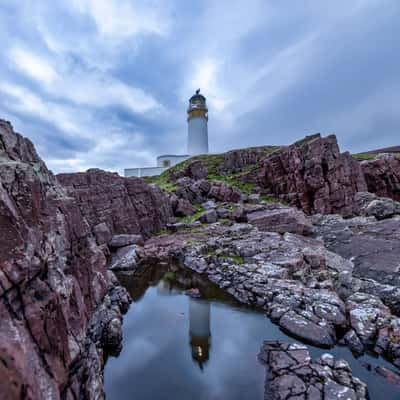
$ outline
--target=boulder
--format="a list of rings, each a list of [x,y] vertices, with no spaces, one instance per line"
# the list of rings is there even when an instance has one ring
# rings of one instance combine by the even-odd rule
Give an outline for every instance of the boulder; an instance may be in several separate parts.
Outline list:
[[[198,221],[205,224],[210,224],[214,223],[218,220],[218,216],[216,210],[214,209],[210,209],[205,211],[198,217]]]
[[[133,234],[117,234],[119,235],[114,235],[108,245],[112,248],[119,248],[135,244],[138,245],[142,246],[144,243],[143,237],[141,235]]]
[[[379,220],[390,218],[396,215],[400,215],[400,202],[395,201],[389,198],[382,197],[378,197],[372,193],[364,192],[360,192],[355,194],[354,201],[354,212],[356,215],[371,216],[375,217]]]
[[[321,347],[330,347],[334,346],[336,342],[335,333],[331,326],[324,324],[319,325],[315,322],[300,315],[293,311],[289,311],[282,316],[279,321],[279,325],[286,331],[295,337],[297,337],[311,344]]]
[[[207,194],[208,197],[219,201],[224,202],[236,203],[240,201],[242,197],[242,193],[239,189],[228,184],[222,181],[214,180],[210,182],[211,184],[210,190]]]
[[[113,271],[128,270],[132,270],[136,268],[138,259],[137,249],[137,245],[132,245],[122,247],[117,250],[116,254],[113,255],[110,265],[109,264],[109,269]]]
[[[208,174],[208,170],[207,169],[201,160],[193,160],[195,161],[190,161],[183,164],[183,168],[175,168],[171,169],[170,174],[170,181],[176,181],[183,177],[187,177],[196,180],[198,180],[206,178]]]
[[[177,201],[177,205],[174,211],[175,215],[179,217],[182,217],[189,216],[193,215],[196,211],[195,207],[191,204],[189,200],[182,198]]]
[[[310,220],[305,216],[303,212],[294,208],[284,206],[277,204],[266,206],[265,209],[258,211],[247,213],[247,221],[258,228],[259,230],[283,233],[287,232],[309,235],[313,232],[313,226]]]

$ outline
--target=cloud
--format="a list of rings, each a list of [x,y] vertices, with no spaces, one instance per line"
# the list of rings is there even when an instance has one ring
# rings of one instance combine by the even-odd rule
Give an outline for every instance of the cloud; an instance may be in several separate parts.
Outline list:
[[[289,6],[262,0],[250,0],[246,3],[206,0],[201,2],[113,0],[45,0],[38,2],[23,0],[17,3],[9,1],[0,3],[0,37],[4,56],[0,61],[0,116],[11,119],[15,126],[36,143],[44,159],[57,171],[98,167],[120,171],[128,167],[153,165],[158,154],[185,152],[187,100],[199,86],[208,100],[210,149],[214,152],[255,145],[289,143],[311,132],[336,133],[343,150],[359,151],[371,148],[398,144],[400,122],[395,105],[400,103],[400,54],[396,40],[400,33],[396,17],[400,12],[400,2],[388,0],[383,8],[378,0],[325,2],[293,0]]]
[[[160,35],[164,35],[168,33],[170,24],[166,11],[166,7],[159,1],[135,1],[135,2],[123,0],[73,0],[72,5],[78,12],[89,15],[95,21],[99,33],[105,37],[117,40],[124,39],[130,36],[140,33],[151,33]]]
[[[43,56],[40,56],[20,47],[12,47],[9,53],[9,60],[24,74],[38,81],[47,92],[52,95],[61,98],[66,99],[78,104],[100,107],[105,107],[115,105],[125,106],[134,112],[144,112],[157,107],[161,107],[152,97],[139,88],[131,87],[119,81],[108,75],[95,70],[68,68],[68,65],[61,63],[60,71],[56,72],[50,61]]]
[[[20,71],[38,81],[47,85],[50,85],[55,79],[59,78],[56,73],[52,67],[48,62],[33,54],[21,48],[15,47],[11,48],[9,56],[10,60]]]

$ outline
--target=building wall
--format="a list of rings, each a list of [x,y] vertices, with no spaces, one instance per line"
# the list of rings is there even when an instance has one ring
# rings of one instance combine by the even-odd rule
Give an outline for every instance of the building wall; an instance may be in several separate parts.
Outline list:
[[[189,119],[188,124],[188,152],[191,156],[195,155],[204,154],[208,154],[208,134],[207,119],[204,117],[195,117]]]
[[[170,161],[170,166],[173,166],[191,157],[188,155],[159,155],[161,156],[157,157],[157,166],[160,167],[164,167],[163,162],[166,161]]]
[[[126,177],[130,177],[134,176],[137,177],[152,176],[161,174],[161,173],[167,169],[168,168],[156,167],[146,167],[144,168],[133,168],[125,169],[124,172],[124,176]]]

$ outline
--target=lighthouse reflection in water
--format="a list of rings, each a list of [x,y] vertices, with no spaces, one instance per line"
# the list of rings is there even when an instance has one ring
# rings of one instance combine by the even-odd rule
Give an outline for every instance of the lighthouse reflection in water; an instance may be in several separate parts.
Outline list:
[[[191,351],[193,360],[197,362],[197,363],[202,371],[207,360],[208,362],[211,343],[210,324],[210,303],[207,301],[194,299],[190,297],[189,300],[189,331]]]

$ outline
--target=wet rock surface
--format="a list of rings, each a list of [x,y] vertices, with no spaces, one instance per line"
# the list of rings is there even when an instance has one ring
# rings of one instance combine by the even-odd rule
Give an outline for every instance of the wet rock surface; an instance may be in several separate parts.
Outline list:
[[[166,260],[170,257],[180,260],[183,266],[206,276],[241,302],[265,310],[266,314],[287,333],[307,343],[326,348],[332,347],[339,341],[349,346],[354,352],[359,353],[370,350],[383,355],[395,365],[399,364],[399,322],[396,316],[397,292],[393,293],[374,280],[361,280],[353,275],[353,262],[328,250],[321,239],[291,233],[263,232],[248,223],[218,223],[187,227],[174,234],[152,239],[146,242],[141,254],[141,258],[161,256]]]
[[[264,398],[278,400],[322,399],[331,400],[343,399],[359,400],[368,399],[367,385],[353,375],[349,366],[345,360],[336,360],[331,354],[325,354],[313,361],[306,346],[295,343],[291,344],[274,341],[265,341],[261,349],[259,359],[266,364],[267,369],[266,386]]]

